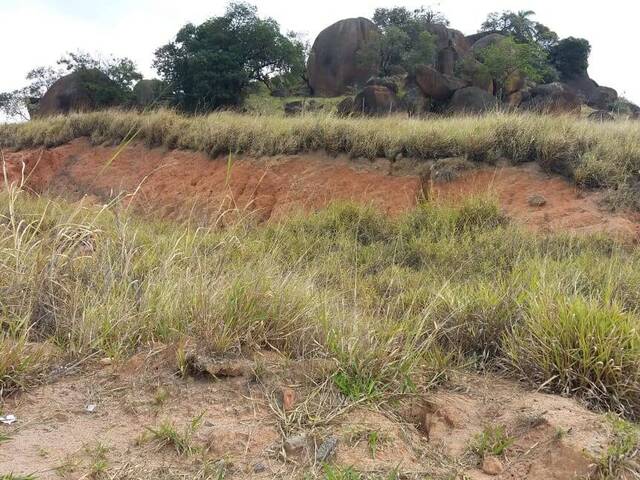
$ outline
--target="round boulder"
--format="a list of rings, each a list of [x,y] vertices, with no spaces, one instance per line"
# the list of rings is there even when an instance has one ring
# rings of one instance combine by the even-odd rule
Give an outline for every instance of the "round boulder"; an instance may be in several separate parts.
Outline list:
[[[378,63],[372,60],[369,64],[363,64],[364,58],[359,58],[359,54],[368,48],[372,48],[380,34],[378,27],[368,19],[362,18],[352,18],[339,21],[321,32],[316,39],[311,50],[307,67],[309,79],[309,84],[315,95],[324,96],[337,96],[346,93],[350,86],[364,85],[369,78],[377,73]]]
[[[106,75],[97,69],[89,69],[74,72],[59,79],[51,86],[40,100],[37,112],[37,116],[47,116],[74,112],[87,111],[114,106],[124,101],[121,89]]]
[[[559,82],[554,83],[539,85],[531,89],[531,98],[521,104],[522,108],[540,113],[550,114],[555,113],[579,113],[581,109],[581,102],[579,97],[563,84]]]
[[[482,113],[496,109],[498,106],[498,102],[496,98],[484,90],[473,86],[471,87],[467,87],[457,90],[453,95],[449,104],[449,111],[453,113]]]
[[[600,110],[611,110],[614,104],[618,97],[618,92],[614,89],[609,87],[599,86],[593,91],[587,101],[587,105],[593,108]]]
[[[474,53],[476,53],[505,39],[506,38],[504,35],[497,33],[491,33],[484,36],[475,41],[471,47]]]
[[[415,81],[426,97],[441,101],[449,99],[455,91],[468,85],[463,81],[451,76],[442,74],[432,66],[424,65],[418,65],[415,70]]]
[[[399,105],[395,93],[385,86],[377,85],[368,85],[354,98],[354,113],[361,113],[367,115],[372,115],[379,116],[389,114],[395,111]]]

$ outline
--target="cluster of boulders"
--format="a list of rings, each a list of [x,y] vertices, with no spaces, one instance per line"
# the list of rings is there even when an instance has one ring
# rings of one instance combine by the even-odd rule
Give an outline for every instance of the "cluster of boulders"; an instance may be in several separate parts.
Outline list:
[[[599,112],[591,117],[606,121],[619,96],[614,89],[600,86],[585,73],[568,81],[537,85],[518,72],[509,75],[500,91],[496,91],[496,83],[477,58],[480,51],[507,38],[499,33],[482,33],[466,36],[460,31],[438,24],[429,25],[428,29],[434,38],[437,51],[433,65],[414,65],[412,73],[402,72],[387,78],[377,78],[378,64],[365,65],[358,58],[358,53],[381,33],[373,22],[364,18],[354,18],[339,21],[321,32],[313,45],[308,64],[309,85],[316,96],[350,95],[338,105],[338,113],[342,115],[364,114],[369,115],[381,115],[402,111],[417,115],[433,112],[440,113],[479,113],[498,109],[520,109],[544,113],[580,112],[583,103]],[[631,114],[640,109],[630,103]]]

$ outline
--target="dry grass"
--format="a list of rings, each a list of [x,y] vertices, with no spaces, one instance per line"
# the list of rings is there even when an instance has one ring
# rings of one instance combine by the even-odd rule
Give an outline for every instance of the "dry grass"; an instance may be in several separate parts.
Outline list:
[[[214,156],[231,152],[255,155],[293,154],[306,151],[325,150],[330,153],[346,153],[355,157],[386,157],[392,159],[402,156],[423,159],[463,156],[470,160],[491,162],[504,156],[514,162],[538,161],[547,169],[568,175],[582,185],[611,188],[611,205],[638,208],[637,194],[640,182],[640,122],[630,120],[605,123],[598,123],[569,116],[544,116],[520,113],[497,113],[481,117],[446,117],[423,119],[410,119],[402,116],[370,119],[366,118],[340,118],[326,114],[287,118],[280,115],[245,115],[228,112],[213,113],[207,116],[188,117],[165,110],[144,114],[120,111],[107,111],[48,118],[21,124],[0,125],[0,146],[15,148],[59,145],[79,137],[89,137],[96,143],[118,144],[134,136],[150,145],[202,151]]]
[[[0,193],[0,383],[5,392],[25,386],[59,357],[74,360],[97,354],[123,360],[152,342],[183,342],[188,338],[214,354],[246,353],[258,349],[276,349],[291,358],[330,358],[335,366],[327,378],[344,396],[356,401],[384,401],[398,394],[416,392],[443,380],[451,368],[497,368],[547,389],[581,397],[594,406],[609,408],[633,418],[640,415],[640,339],[635,325],[640,321],[640,253],[602,236],[576,238],[568,235],[535,236],[509,224],[492,201],[476,198],[457,208],[426,204],[394,221],[365,208],[342,203],[310,216],[294,216],[283,223],[257,226],[247,217],[227,227],[203,229],[131,216],[116,205],[101,208],[51,203],[10,188]],[[36,353],[57,351],[57,356]]]

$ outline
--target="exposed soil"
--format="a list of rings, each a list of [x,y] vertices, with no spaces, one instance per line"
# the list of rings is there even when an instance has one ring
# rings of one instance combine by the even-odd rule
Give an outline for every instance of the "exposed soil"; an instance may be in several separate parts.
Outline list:
[[[4,153],[9,181],[20,181],[23,170],[27,188],[36,192],[107,203],[119,195],[124,203],[142,211],[173,218],[189,217],[209,220],[230,209],[256,213],[261,220],[280,218],[293,210],[316,210],[335,200],[348,200],[370,205],[392,216],[411,208],[425,195],[445,201],[457,201],[469,195],[489,193],[496,196],[507,214],[530,228],[543,231],[608,232],[635,240],[640,233],[640,220],[634,215],[614,215],[599,208],[601,194],[578,189],[562,177],[545,174],[537,164],[491,167],[484,165],[456,175],[447,182],[426,180],[433,162],[405,160],[393,163],[387,160],[350,159],[345,156],[332,157],[324,153],[258,158],[235,157],[210,159],[203,154],[193,152],[146,148],[141,144],[132,145],[120,152],[117,147],[92,146],[87,139],[79,139],[69,144],[50,149],[38,149]],[[530,201],[535,196],[543,199],[543,206]]]
[[[256,379],[253,360],[232,377],[182,378],[176,374],[175,347],[157,346],[151,351],[137,356],[123,364],[97,363],[60,375],[55,382],[11,398],[2,409],[16,415],[18,421],[11,426],[0,425],[0,431],[12,437],[0,445],[0,473],[35,474],[38,479],[131,478],[222,478],[211,475],[218,469],[225,469],[226,478],[303,478],[305,473],[321,471],[314,459],[318,446],[331,437],[337,438],[337,447],[329,462],[369,473],[387,473],[396,469],[404,478],[531,479],[579,479],[594,471],[594,461],[604,453],[612,435],[606,420],[569,399],[526,391],[515,384],[492,376],[460,375],[438,391],[407,402],[374,410],[351,404],[327,387],[316,391],[308,385],[321,368],[309,361],[289,362],[267,351],[255,355],[263,373]],[[487,427],[503,426],[513,442],[505,454],[495,458],[503,472],[491,478],[481,471],[481,459],[469,450],[477,435]],[[180,434],[194,418],[202,418],[189,441],[192,453],[179,453],[173,444],[161,442],[151,431],[168,419]],[[308,440],[300,452],[287,451],[285,439],[305,433]],[[378,435],[374,452],[369,441],[371,431]],[[292,392],[283,406],[281,391]],[[87,411],[87,405],[96,405],[93,412]]]

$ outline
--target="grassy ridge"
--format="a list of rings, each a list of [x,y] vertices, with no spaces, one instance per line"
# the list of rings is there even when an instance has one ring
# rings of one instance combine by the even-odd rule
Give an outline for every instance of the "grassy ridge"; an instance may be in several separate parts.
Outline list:
[[[296,216],[280,224],[255,227],[248,218],[224,229],[201,229],[132,217],[114,207],[97,210],[33,199],[14,189],[0,193],[0,386],[6,391],[24,384],[50,364],[48,344],[72,359],[96,353],[124,359],[149,342],[181,342],[190,337],[212,352],[229,353],[272,347],[292,357],[320,357],[334,360],[333,381],[344,394],[358,399],[416,390],[444,379],[451,368],[493,368],[544,386],[546,390],[572,394],[635,419],[640,413],[640,253],[604,237],[536,236],[510,225],[492,202],[477,198],[456,209],[426,204],[393,221],[366,208],[338,204],[311,216]]]
[[[23,148],[58,145],[79,137],[89,137],[96,143],[120,143],[133,135],[150,145],[201,151],[213,156],[230,152],[257,155],[291,154],[322,149],[330,153],[346,153],[355,157],[386,157],[392,159],[402,156],[423,159],[464,156],[471,160],[492,162],[503,156],[515,162],[538,161],[547,169],[568,175],[580,184],[611,189],[611,205],[640,208],[637,192],[640,179],[640,121],[624,121],[598,123],[567,116],[549,116],[498,113],[481,117],[459,117],[422,119],[409,119],[405,117],[367,118],[340,118],[325,114],[291,118],[274,115],[262,116],[237,114],[226,112],[197,117],[185,117],[169,111],[161,111],[144,114],[129,112],[108,111],[43,119],[22,124],[0,125],[0,147]]]

